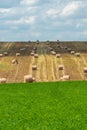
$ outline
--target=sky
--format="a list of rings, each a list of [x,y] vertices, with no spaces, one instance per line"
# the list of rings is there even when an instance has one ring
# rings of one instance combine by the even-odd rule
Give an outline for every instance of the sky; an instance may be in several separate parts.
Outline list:
[[[29,40],[33,41],[37,40],[44,41],[51,40],[70,41],[87,41],[87,0],[0,0],[0,41],[29,41]]]

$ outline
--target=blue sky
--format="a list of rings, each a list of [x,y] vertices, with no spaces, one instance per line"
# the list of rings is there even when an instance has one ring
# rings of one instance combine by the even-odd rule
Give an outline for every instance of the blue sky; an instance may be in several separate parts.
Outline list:
[[[41,40],[60,40],[64,41],[68,40],[75,41],[86,41],[87,39],[87,0],[0,0],[0,41],[16,41]]]

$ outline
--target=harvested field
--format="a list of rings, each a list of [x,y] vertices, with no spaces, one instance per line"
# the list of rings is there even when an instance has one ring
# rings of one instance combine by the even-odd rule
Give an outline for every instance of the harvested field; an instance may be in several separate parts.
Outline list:
[[[0,78],[6,78],[7,80],[7,82],[24,82],[24,75],[32,75],[36,80],[34,81],[38,82],[56,81],[60,81],[60,78],[65,75],[70,75],[70,80],[87,80],[87,74],[84,74],[84,68],[87,67],[87,43],[85,42],[58,42],[60,43],[54,42],[49,42],[49,44],[46,43],[48,42],[42,42],[38,44],[35,42],[17,42],[13,43],[7,42],[8,43],[2,42],[4,43],[0,43],[0,53],[4,54],[4,52],[8,52],[8,55],[6,56],[0,57]],[[78,57],[74,54],[72,55],[68,50],[69,50],[69,49],[79,53],[80,53],[80,57]],[[56,53],[61,55],[60,59],[55,56],[57,55],[52,55],[51,51],[56,52]],[[33,56],[31,56],[31,52],[33,52],[36,54],[38,54],[38,58],[36,58]],[[18,64],[12,64],[12,60],[14,59],[16,59],[18,60]],[[63,64],[64,68],[63,70],[58,70],[58,66]],[[37,70],[33,71],[32,68],[33,64],[37,66]],[[20,57],[19,55],[17,58],[16,53],[20,53]],[[51,47],[51,50],[50,49]]]

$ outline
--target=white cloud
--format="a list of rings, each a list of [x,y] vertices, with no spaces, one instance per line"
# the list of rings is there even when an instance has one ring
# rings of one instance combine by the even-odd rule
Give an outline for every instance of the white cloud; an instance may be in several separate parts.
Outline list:
[[[58,15],[59,11],[60,10],[54,9],[49,9],[46,13],[47,16],[50,17],[48,16],[56,17]]]
[[[7,13],[11,14],[15,13],[15,12],[14,8],[0,8],[0,13],[3,14],[9,14]]]
[[[38,2],[40,0],[21,0],[20,4],[25,5],[32,5]]]
[[[10,12],[10,9],[0,8],[0,13],[6,13]]]
[[[31,16],[27,17],[24,17],[17,20],[10,20],[5,22],[8,24],[17,24],[15,25],[20,24],[32,24],[30,25],[34,24],[35,20],[35,16]]]
[[[82,2],[79,2],[75,1],[77,2],[74,1],[70,3],[67,4],[69,5],[66,5],[60,14],[62,16],[68,16],[74,14],[75,12],[80,6]]]

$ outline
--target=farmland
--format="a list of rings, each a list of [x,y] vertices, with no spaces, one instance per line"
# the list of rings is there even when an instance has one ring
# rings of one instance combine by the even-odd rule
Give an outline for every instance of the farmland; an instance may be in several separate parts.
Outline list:
[[[56,82],[36,83],[31,84],[27,83],[23,83],[7,84],[1,84],[0,87],[0,129],[3,130],[87,130],[87,82],[85,81],[72,81],[68,82]]]
[[[8,54],[9,55],[5,56],[6,55],[0,56],[0,78],[5,78],[7,79],[7,83],[13,83],[24,82],[24,75],[31,75],[36,78],[35,79],[36,82],[43,82],[56,81],[60,81],[60,78],[64,75],[70,75],[70,80],[86,80],[87,78],[87,74],[83,74],[85,73],[83,71],[86,66],[87,68],[87,43],[85,42],[51,42],[47,41],[48,42],[11,42],[1,42],[0,45],[0,54],[4,54],[4,52],[8,52]],[[80,57],[78,57],[75,55],[70,54],[70,52],[71,50],[76,52],[80,53]],[[33,56],[31,56],[31,52],[33,51],[38,54],[38,58],[36,58]],[[55,52],[60,54],[61,55],[60,58],[57,58],[56,55],[52,54],[52,52],[53,51],[55,51]],[[18,64],[12,64],[12,60],[14,59],[16,59],[18,60]],[[63,70],[58,70],[58,66],[61,65],[65,66]],[[32,70],[32,66],[35,65],[37,66],[37,70]],[[20,53],[20,56],[16,56],[16,53]],[[50,50],[52,49],[52,51]],[[69,48],[70,50],[68,50]]]

